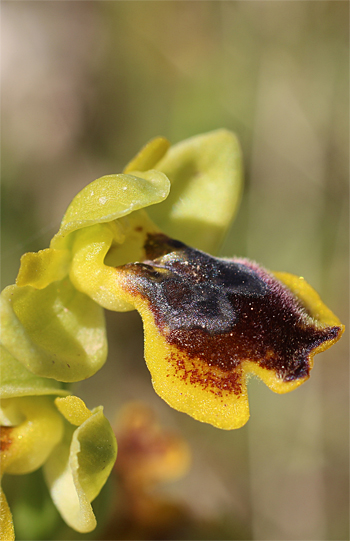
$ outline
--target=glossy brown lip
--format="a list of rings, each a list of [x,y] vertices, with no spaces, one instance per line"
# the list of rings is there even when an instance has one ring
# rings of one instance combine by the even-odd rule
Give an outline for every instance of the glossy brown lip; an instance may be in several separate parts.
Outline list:
[[[311,368],[310,361],[312,352],[323,343],[335,339],[342,330],[339,326],[321,327],[314,321],[291,292],[271,274],[249,260],[243,259],[224,260],[213,257],[187,246],[164,235],[149,235],[145,245],[146,259],[143,263],[128,264],[123,267],[133,277],[130,291],[147,299],[158,328],[169,344],[175,346],[180,355],[176,363],[184,364],[181,358],[200,360],[207,367],[216,367],[228,374],[239,367],[244,360],[253,361],[263,368],[274,371],[278,377],[287,382],[308,377]]]

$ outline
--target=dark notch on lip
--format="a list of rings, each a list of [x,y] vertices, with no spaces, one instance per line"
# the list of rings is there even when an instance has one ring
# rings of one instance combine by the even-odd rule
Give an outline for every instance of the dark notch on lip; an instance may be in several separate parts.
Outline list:
[[[186,245],[179,241],[172,239],[166,235],[161,233],[155,234],[148,234],[144,246],[146,257],[146,259],[153,260],[157,259],[171,252],[181,249],[185,249]]]

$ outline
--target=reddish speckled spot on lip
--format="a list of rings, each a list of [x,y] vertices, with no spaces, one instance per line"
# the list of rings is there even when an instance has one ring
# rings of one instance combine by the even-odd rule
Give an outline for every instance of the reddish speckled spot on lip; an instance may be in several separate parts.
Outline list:
[[[242,389],[241,372],[239,369],[231,372],[223,372],[220,370],[212,370],[209,362],[207,366],[205,362],[198,365],[194,359],[189,359],[185,352],[170,353],[168,360],[175,370],[176,377],[182,380],[187,384],[195,385],[199,385],[205,390],[219,396],[223,396],[223,392],[228,392],[236,394],[239,398]]]

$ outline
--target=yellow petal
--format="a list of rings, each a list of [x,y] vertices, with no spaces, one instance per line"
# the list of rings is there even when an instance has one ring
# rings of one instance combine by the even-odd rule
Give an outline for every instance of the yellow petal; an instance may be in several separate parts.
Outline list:
[[[74,255],[72,261],[70,272],[70,277],[71,281],[77,290],[83,292],[92,299],[99,305],[107,309],[119,311],[133,310],[133,306],[126,302],[125,295],[119,285],[117,273],[113,267],[104,264],[105,258],[112,245],[113,239],[113,231],[105,224],[98,224],[87,228],[85,228],[76,235],[73,251]]]
[[[154,166],[161,160],[167,151],[170,145],[169,141],[163,137],[157,137],[148,142],[139,152],[127,165],[124,170],[124,173],[129,173],[135,171],[145,171],[156,168]]]
[[[79,398],[75,396],[69,396],[64,398],[58,398],[54,401],[56,406],[60,412],[70,423],[74,425],[79,426],[89,418],[92,414],[90,410],[86,406],[84,402]]]
[[[51,282],[63,279],[68,273],[70,260],[70,252],[67,250],[46,249],[35,253],[30,252],[25,254],[21,257],[21,266],[16,281],[17,286],[24,286],[29,285],[38,289],[42,289],[48,286]]]
[[[135,260],[141,260],[146,257],[145,246],[149,235],[159,232],[143,210],[139,210],[128,217],[120,220],[124,228],[127,241],[122,244],[115,242],[113,230],[108,224],[97,224],[76,233],[75,240],[72,250],[73,254],[70,272],[70,278],[76,289],[87,295],[98,304],[106,309],[118,311],[127,311],[135,309],[127,300],[124,289],[121,285],[122,277],[114,267]]]

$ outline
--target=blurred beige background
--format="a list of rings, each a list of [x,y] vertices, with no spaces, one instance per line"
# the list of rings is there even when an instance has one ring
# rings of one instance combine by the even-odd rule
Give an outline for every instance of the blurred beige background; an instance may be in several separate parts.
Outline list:
[[[237,132],[244,152],[245,191],[241,208],[221,251],[224,256],[238,255],[257,260],[267,268],[301,274],[320,292],[323,299],[346,325],[348,318],[348,281],[349,47],[349,3],[340,1],[52,1],[48,2],[2,1],[2,287],[14,282],[22,253],[47,247],[71,198],[92,179],[119,171],[147,139],[163,134],[173,142],[222,126]],[[102,403],[112,423],[119,407],[129,400],[143,399],[154,407],[165,425],[176,428],[190,444],[194,461],[189,475],[166,488],[171,497],[187,503],[198,520],[209,517],[225,527],[226,539],[283,540],[348,540],[348,420],[348,337],[317,358],[310,382],[288,395],[277,396],[256,380],[250,382],[251,421],[243,428],[233,432],[220,431],[172,410],[154,394],[143,359],[141,323],[137,313],[107,314],[110,349],[108,362],[99,373],[76,390],[91,408]]]

